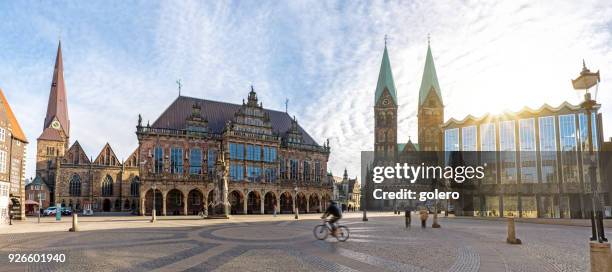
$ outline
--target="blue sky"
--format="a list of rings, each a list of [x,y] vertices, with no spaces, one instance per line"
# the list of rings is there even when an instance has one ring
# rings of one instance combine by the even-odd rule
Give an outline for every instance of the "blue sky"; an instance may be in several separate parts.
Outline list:
[[[177,96],[176,79],[182,78],[184,95],[238,103],[245,98],[252,83],[265,107],[284,111],[285,98],[290,99],[289,110],[320,144],[329,137],[332,148],[329,167],[337,176],[346,167],[352,177],[359,173],[359,151],[373,149],[373,96],[386,33],[390,36],[389,51],[399,99],[399,141],[407,141],[409,135],[416,139],[416,104],[427,44],[427,34],[431,33],[432,49],[446,107],[446,118],[461,119],[469,114],[479,115],[504,109],[517,110],[525,106],[536,108],[545,103],[555,106],[566,100],[576,104],[581,99],[571,88],[570,80],[578,74],[583,57],[592,70],[602,70],[602,82],[597,100],[603,104],[605,134],[612,137],[612,91],[608,82],[612,82],[612,4],[608,1],[382,1],[369,2],[348,1],[47,1],[3,1],[0,5],[0,83],[29,139],[27,177],[34,176],[35,140],[41,134],[58,39],[62,40],[70,116],[72,141],[79,140],[89,156],[95,157],[106,142],[110,143],[120,159],[126,158],[137,146],[135,127],[139,113],[152,122]]]

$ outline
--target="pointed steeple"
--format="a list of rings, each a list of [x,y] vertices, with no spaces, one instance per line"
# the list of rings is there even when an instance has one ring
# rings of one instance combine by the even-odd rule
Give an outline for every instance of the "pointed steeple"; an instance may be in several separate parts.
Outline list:
[[[439,85],[435,67],[433,57],[432,55],[429,40],[428,42],[428,46],[425,64],[420,88],[419,93],[419,107],[423,104],[432,88],[433,88],[440,100],[442,102],[441,90]]]
[[[375,95],[375,105],[379,99],[382,95],[386,88],[389,92],[389,93],[392,98],[395,105],[397,105],[396,89],[394,83],[391,67],[386,44],[385,46],[378,79]]]
[[[54,120],[58,121],[66,137],[69,137],[70,125],[67,106],[66,91],[63,72],[63,62],[62,57],[61,40],[58,45],[57,53],[54,70],[49,97],[46,117],[45,117],[43,130],[44,129],[50,128]]]

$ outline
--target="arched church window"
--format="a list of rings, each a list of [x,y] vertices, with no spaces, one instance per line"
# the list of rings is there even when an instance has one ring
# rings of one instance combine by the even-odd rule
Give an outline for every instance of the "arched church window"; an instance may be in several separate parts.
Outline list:
[[[79,175],[75,174],[71,177],[69,184],[69,192],[70,196],[81,196],[81,180]]]
[[[104,180],[102,184],[102,196],[111,196],[113,192],[113,182],[112,178],[108,175],[107,175]]]
[[[132,180],[130,187],[130,195],[134,197],[138,197],[139,195],[139,179],[140,178],[136,177]]]

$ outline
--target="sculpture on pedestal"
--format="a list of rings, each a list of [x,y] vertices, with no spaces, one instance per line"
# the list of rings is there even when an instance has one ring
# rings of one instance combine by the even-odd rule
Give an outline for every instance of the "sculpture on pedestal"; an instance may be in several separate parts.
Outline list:
[[[214,199],[212,213],[207,218],[229,218],[228,187],[228,173],[225,164],[223,148],[220,153],[217,157],[213,174],[214,178]]]

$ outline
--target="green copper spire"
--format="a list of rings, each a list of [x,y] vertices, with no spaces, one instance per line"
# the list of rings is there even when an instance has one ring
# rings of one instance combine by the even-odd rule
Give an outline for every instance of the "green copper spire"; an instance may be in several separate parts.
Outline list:
[[[375,104],[376,104],[386,88],[388,89],[389,93],[393,99],[393,104],[397,105],[396,89],[395,88],[391,67],[389,59],[386,45],[385,44],[384,52],[381,64],[375,95]]]
[[[433,87],[441,102],[442,100],[441,92],[437,77],[436,71],[432,54],[430,46],[428,40],[428,47],[423,75],[419,92],[419,106],[423,104],[429,93],[432,87]]]

